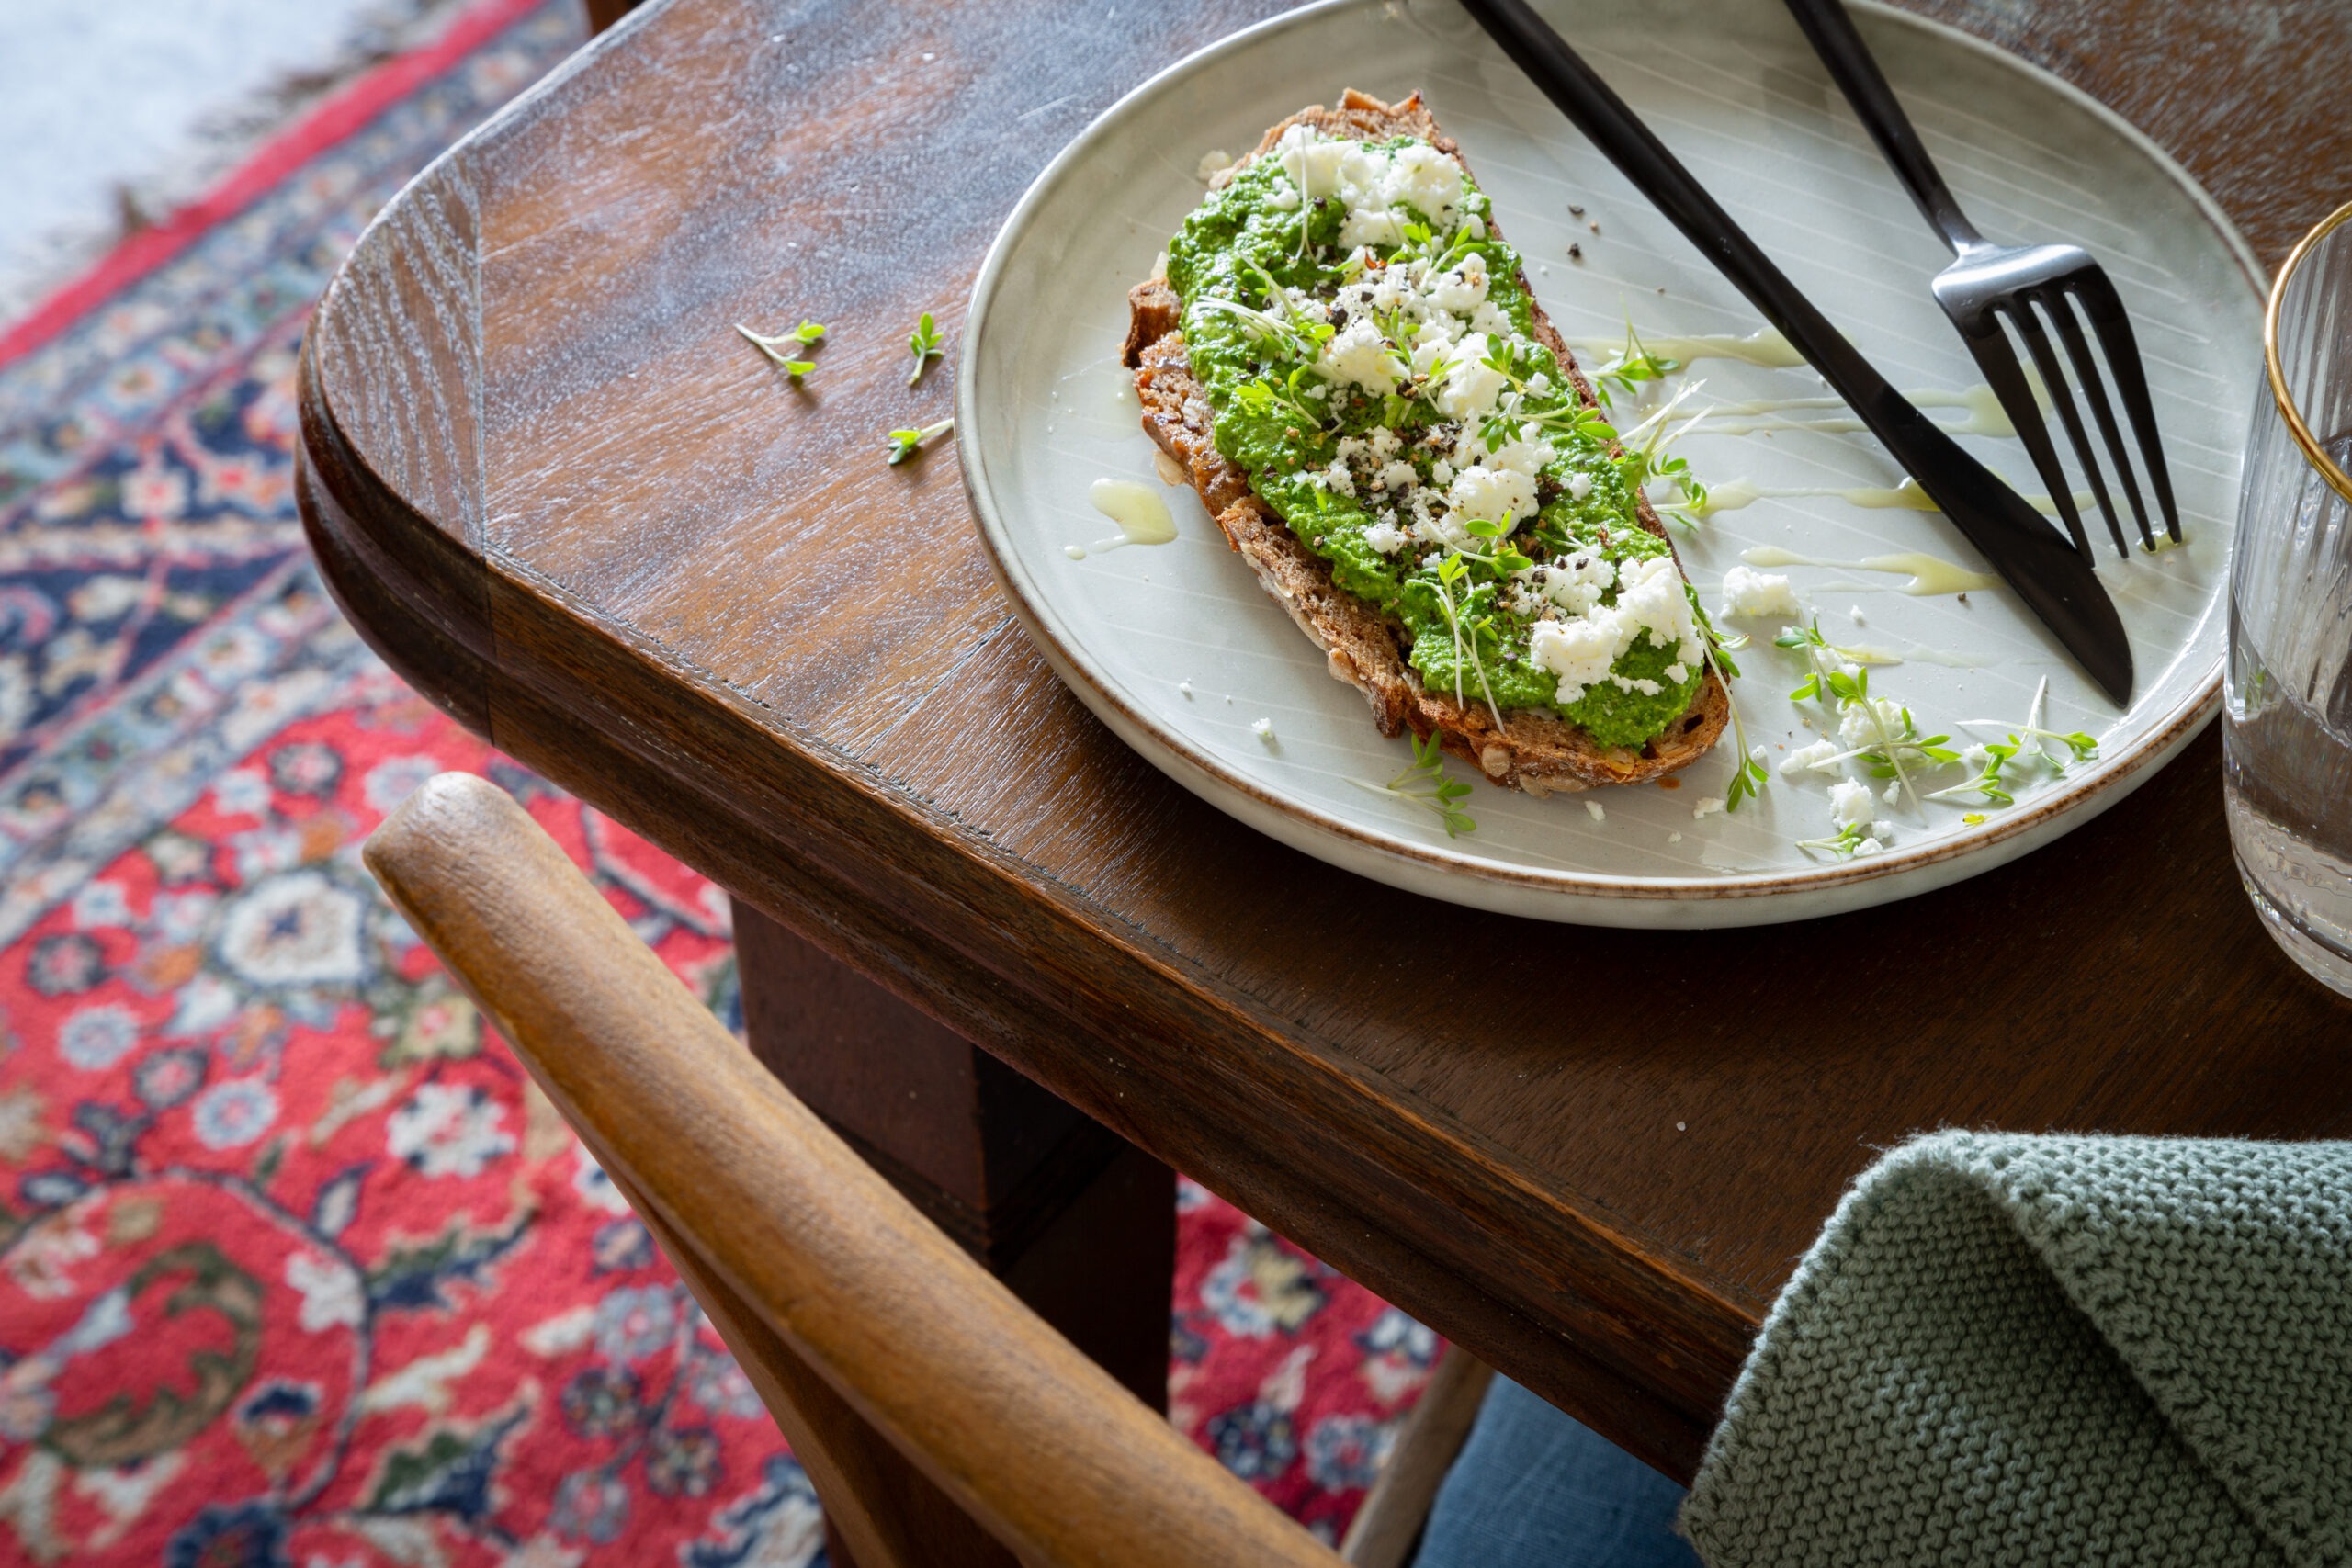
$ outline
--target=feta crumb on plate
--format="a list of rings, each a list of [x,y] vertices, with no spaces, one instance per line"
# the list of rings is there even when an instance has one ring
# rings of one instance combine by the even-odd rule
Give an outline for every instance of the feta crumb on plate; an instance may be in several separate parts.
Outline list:
[[[1726,572],[1722,583],[1722,601],[1719,613],[1726,617],[1773,615],[1796,615],[1800,611],[1789,576],[1761,573],[1744,566],[1734,566]]]
[[[1724,797],[1707,796],[1700,799],[1694,804],[1692,814],[1694,819],[1702,819],[1712,814],[1724,812],[1727,807]]]
[[[1841,828],[1861,824],[1871,820],[1873,798],[1868,784],[1848,778],[1838,782],[1830,791],[1830,803],[1835,821]]]
[[[1587,800],[1584,804],[1591,818],[1596,822],[1605,821],[1605,812],[1601,804],[1595,800]]]
[[[1829,760],[1840,755],[1840,748],[1834,740],[1820,739],[1789,753],[1781,762],[1780,771],[1784,777],[1792,777],[1807,771],[1833,771],[1836,764]]]
[[[1271,743],[1274,738],[1273,728],[1270,718],[1261,717],[1253,722],[1251,728],[1254,733],[1263,741]]]

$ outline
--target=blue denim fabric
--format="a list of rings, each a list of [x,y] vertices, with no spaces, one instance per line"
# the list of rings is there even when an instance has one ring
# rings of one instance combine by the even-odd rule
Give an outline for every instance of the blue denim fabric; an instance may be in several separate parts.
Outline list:
[[[1671,1527],[1685,1490],[1523,1388],[1498,1376],[1490,1387],[1467,1441],[1436,1498],[1413,1568],[1700,1568],[1695,1551]]]

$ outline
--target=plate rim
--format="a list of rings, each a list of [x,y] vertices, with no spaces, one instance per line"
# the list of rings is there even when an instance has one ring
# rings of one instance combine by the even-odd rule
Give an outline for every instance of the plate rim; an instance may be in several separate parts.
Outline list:
[[[1383,6],[1387,0],[1313,0],[1223,36],[1174,61],[1122,95],[1077,132],[1034,179],[1001,225],[975,277],[959,348],[955,400],[960,472],[983,552],[1018,621],[1067,686],[1126,744],[1159,767],[1180,762],[1198,779],[1174,779],[1221,809],[1216,791],[1236,792],[1302,829],[1307,840],[1409,863],[1418,875],[1462,876],[1567,903],[1792,899],[1917,874],[1958,859],[1986,857],[1985,871],[2037,845],[2013,845],[2021,836],[2048,836],[2058,819],[2095,806],[2086,821],[2143,783],[2218,713],[2225,649],[2181,699],[2154,716],[2131,746],[2025,808],[1940,842],[1799,870],[1676,877],[1540,869],[1407,840],[1334,817],[1261,784],[1128,701],[1091,669],[1050,622],[1010,543],[989,479],[988,447],[959,437],[978,428],[979,352],[1012,250],[1040,209],[1104,136],[1177,81],[1276,34],[1340,11]],[[2241,231],[2199,180],[2154,140],[2105,103],[2041,66],[1956,27],[1875,0],[1847,0],[1851,6],[1984,57],[2091,115],[2151,162],[2181,190],[2230,254],[2257,301],[2267,294],[2267,275]],[[1292,838],[1295,847],[1330,862],[1308,843]],[[1119,732],[1131,729],[1152,743],[1138,746]]]

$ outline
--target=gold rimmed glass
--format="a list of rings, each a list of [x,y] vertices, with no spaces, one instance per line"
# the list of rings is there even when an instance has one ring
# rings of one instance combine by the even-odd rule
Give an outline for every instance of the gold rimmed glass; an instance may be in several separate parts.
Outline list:
[[[2352,996],[2352,203],[2324,219],[2290,254],[2273,286],[2264,328],[2269,397],[2257,397],[2245,454],[2232,570],[2224,716],[2225,802],[2234,853],[2248,894],[2280,945],[2307,971],[2339,992]]]

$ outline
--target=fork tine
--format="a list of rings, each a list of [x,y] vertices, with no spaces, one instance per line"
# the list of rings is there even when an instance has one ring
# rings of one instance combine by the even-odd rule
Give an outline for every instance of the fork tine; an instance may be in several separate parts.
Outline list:
[[[2042,309],[2050,315],[2075,371],[2081,391],[2088,404],[2130,504],[2143,544],[2154,549],[2154,537],[2130,453],[2124,446],[2098,363],[2092,356],[2068,295],[2060,288],[2054,288],[2038,299]]]
[[[2034,308],[2030,295],[2019,294],[2003,304],[2024,337],[2081,467],[2086,473],[2118,551],[2128,559],[2128,546],[2091,444],[2083,426],[2072,389]]]
[[[2181,540],[2180,525],[2148,385],[2132,325],[2109,277],[2095,264],[2066,280],[2098,336],[2122,400],[2170,537],[2176,544]]]
[[[2071,480],[2063,468],[2024,372],[1996,315],[1988,310],[1983,316],[1984,332],[1962,333],[1986,382],[2012,424],[2052,496],[2076,549],[2088,563],[2096,560],[2073,498]]]

